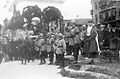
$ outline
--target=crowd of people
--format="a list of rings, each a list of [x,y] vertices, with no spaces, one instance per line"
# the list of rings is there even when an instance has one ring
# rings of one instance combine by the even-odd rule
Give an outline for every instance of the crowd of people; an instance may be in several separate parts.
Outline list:
[[[78,63],[79,55],[83,56],[85,58],[91,58],[90,64],[93,64],[94,62],[93,58],[97,58],[101,51],[103,46],[107,46],[111,48],[112,50],[112,47],[117,48],[119,51],[119,45],[116,46],[116,44],[119,44],[119,41],[118,42],[114,41],[115,46],[110,42],[112,38],[116,38],[119,40],[120,40],[119,35],[115,30],[119,30],[115,28],[110,29],[110,27],[107,27],[107,28],[103,25],[101,25],[99,29],[92,23],[88,23],[87,25],[83,25],[80,27],[75,24],[75,22],[70,22],[66,24],[64,31],[64,33],[56,32],[57,33],[52,32],[48,32],[47,35],[47,39],[45,39],[43,33],[39,33],[39,35],[35,38],[26,37],[25,40],[19,40],[17,41],[11,40],[5,44],[3,46],[4,49],[2,51],[6,52],[11,60],[21,60],[22,64],[26,64],[28,60],[29,63],[31,59],[33,62],[35,59],[39,59],[40,60],[39,65],[45,64],[46,62],[46,58],[49,58],[50,63],[48,64],[50,65],[54,65],[52,64],[59,65],[61,69],[65,67],[65,56],[70,56],[70,55],[74,57],[74,62],[72,63]],[[115,35],[116,33],[117,35]],[[110,33],[107,33],[108,32]],[[109,35],[110,34],[112,35]]]
[[[53,64],[60,65],[60,69],[61,67],[63,68],[64,66],[65,56],[70,56],[70,55],[74,57],[74,63],[78,63],[78,58],[81,50],[81,55],[83,55],[85,57],[89,57],[94,58],[98,53],[99,46],[97,40],[96,41],[97,33],[97,32],[93,24],[91,23],[88,24],[90,25],[83,25],[82,27],[78,27],[74,22],[71,22],[69,23],[65,26],[65,30],[64,34],[60,33],[48,32],[47,37],[47,41],[44,37],[43,39],[43,35],[44,34],[40,33],[38,38],[37,39],[36,41],[35,39],[35,47],[36,51],[40,52],[39,53],[39,57],[38,58],[40,59],[40,63],[38,64],[44,64],[46,63],[45,59],[49,57],[50,63],[48,64]],[[54,60],[54,56],[55,58],[55,63]]]

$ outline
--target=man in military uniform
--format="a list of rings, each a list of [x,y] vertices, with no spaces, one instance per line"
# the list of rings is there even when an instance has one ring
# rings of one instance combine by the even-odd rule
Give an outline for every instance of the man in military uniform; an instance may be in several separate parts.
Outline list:
[[[78,27],[76,26],[73,28],[74,30],[75,35],[74,39],[74,43],[75,43],[74,47],[74,51],[73,55],[75,59],[75,63],[79,62],[78,61],[79,49],[80,51],[81,38],[80,39],[81,35],[80,37],[80,31]]]
[[[22,63],[20,64],[23,64],[23,60],[25,65],[26,65],[27,61],[28,59],[29,61],[29,38],[27,36],[26,38],[23,42],[22,44],[22,48],[20,49],[23,49],[21,53],[21,59]]]
[[[73,29],[75,25],[75,23],[71,22],[68,27],[70,30],[69,42],[69,46],[70,52],[69,50],[70,54],[71,56],[74,52],[74,44],[75,46],[74,38],[75,36],[74,29]]]
[[[53,64],[54,54],[53,46],[54,40],[53,35],[52,35],[48,33],[47,44],[47,52],[49,55],[50,61],[49,65]]]
[[[70,33],[70,29],[68,27],[69,23],[68,23],[66,28],[65,29],[65,35],[64,33],[65,37],[66,49],[66,51],[67,55],[71,55],[71,53],[70,49],[71,51],[69,43]]]
[[[56,44],[54,44],[54,46],[56,53],[56,58],[57,56],[56,60],[59,61],[60,65],[59,69],[60,68],[64,68],[64,54],[66,50],[66,46],[65,41],[61,32],[59,35],[59,38]]]
[[[45,41],[43,37],[43,34],[41,32],[39,38],[38,42],[39,52],[40,64],[45,64],[46,63],[45,59],[47,54],[46,49]]]

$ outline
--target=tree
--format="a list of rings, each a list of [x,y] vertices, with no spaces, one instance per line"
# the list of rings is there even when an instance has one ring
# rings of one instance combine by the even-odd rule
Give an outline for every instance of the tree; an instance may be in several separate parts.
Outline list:
[[[5,29],[14,30],[14,31],[18,29],[23,29],[24,20],[23,19],[22,15],[20,15],[20,11],[16,11],[16,13],[14,13],[14,15],[11,19],[9,23],[7,19],[4,21],[5,27]]]

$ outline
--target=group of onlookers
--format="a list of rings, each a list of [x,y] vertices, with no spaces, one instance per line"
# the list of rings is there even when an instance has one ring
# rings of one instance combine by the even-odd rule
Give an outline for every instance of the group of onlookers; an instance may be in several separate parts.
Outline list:
[[[39,53],[40,64],[45,64],[46,63],[45,58],[49,57],[50,62],[49,65],[50,65],[54,64],[54,55],[56,58],[55,63],[57,66],[59,64],[61,68],[63,66],[63,62],[65,50],[66,50],[66,46],[65,42],[63,38],[63,34],[61,33],[56,33],[56,34],[52,32],[50,32],[47,34],[47,38],[46,41],[43,37],[43,34],[41,33],[35,43],[37,45],[35,45],[37,50]]]
[[[111,44],[111,39],[118,38],[116,39],[120,40],[118,31],[120,30],[115,27],[115,28],[106,27],[102,25],[101,25],[99,29],[92,23],[88,23],[87,25],[77,26],[74,22],[70,22],[65,26],[64,33],[54,32],[48,32],[47,35],[47,39],[45,38],[44,37],[43,33],[39,33],[39,34],[36,39],[27,37],[26,36],[25,40],[21,40],[17,41],[11,40],[8,42],[9,46],[4,46],[6,49],[5,51],[9,56],[12,61],[13,57],[17,60],[21,60],[23,65],[23,61],[25,60],[25,65],[28,59],[28,61],[29,62],[31,60],[37,59],[36,58],[40,60],[40,62],[39,64],[41,65],[46,63],[46,58],[49,58],[50,63],[48,64],[51,65],[53,64],[60,65],[60,68],[62,68],[64,67],[64,63],[65,59],[64,56],[67,55],[72,55],[74,58],[74,63],[78,63],[78,58],[80,53],[83,57],[91,58],[90,64],[94,63],[94,62],[93,58],[97,57],[101,51],[103,46],[108,46],[112,48],[114,47],[115,49],[116,44],[119,44],[115,42],[117,41],[113,41]],[[11,47],[8,49],[5,47]],[[115,46],[113,43],[116,43]],[[6,51],[7,50],[9,51]]]

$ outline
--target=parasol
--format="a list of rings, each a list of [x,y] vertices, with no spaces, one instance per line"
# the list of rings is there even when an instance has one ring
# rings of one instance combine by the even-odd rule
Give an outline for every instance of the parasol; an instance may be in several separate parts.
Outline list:
[[[43,10],[43,16],[45,20],[45,22],[49,22],[58,20],[62,20],[63,18],[63,16],[62,16],[60,11],[58,11],[60,10],[52,6],[49,6]]]
[[[22,16],[28,20],[30,20],[34,17],[38,17],[41,18],[42,14],[42,13],[41,9],[37,6],[36,5],[34,6],[28,6],[23,9],[23,11]]]

